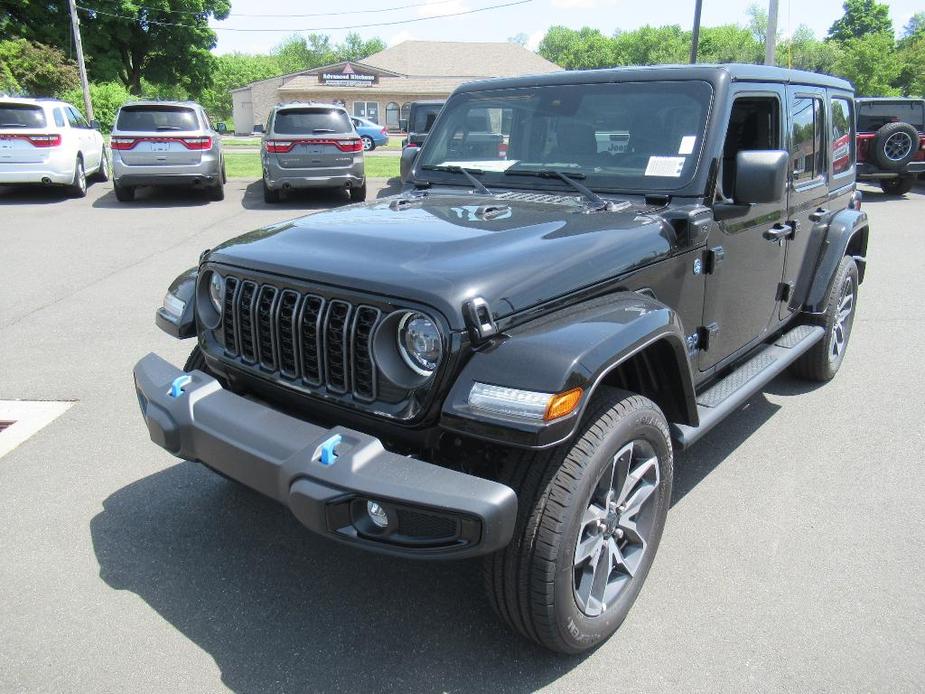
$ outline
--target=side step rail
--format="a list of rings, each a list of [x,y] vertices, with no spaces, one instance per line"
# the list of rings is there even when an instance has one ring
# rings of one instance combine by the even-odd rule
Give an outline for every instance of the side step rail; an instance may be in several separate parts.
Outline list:
[[[683,450],[698,440],[727,416],[738,409],[823,337],[824,331],[823,327],[803,325],[795,328],[781,335],[773,342],[760,349],[752,358],[706,391],[697,396],[700,425],[695,427],[679,424],[671,424],[671,433],[677,448]]]

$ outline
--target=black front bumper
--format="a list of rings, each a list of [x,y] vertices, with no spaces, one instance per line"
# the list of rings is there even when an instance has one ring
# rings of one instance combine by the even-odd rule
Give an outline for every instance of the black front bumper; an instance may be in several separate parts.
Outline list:
[[[288,506],[307,528],[332,538],[376,551],[423,558],[461,558],[493,552],[508,544],[513,534],[517,507],[516,493],[505,485],[386,451],[378,439],[344,427],[327,429],[290,416],[223,389],[217,380],[200,371],[185,373],[152,353],[137,362],[134,371],[136,393],[152,440],[177,457],[200,462]],[[367,501],[377,502],[388,513],[388,525],[383,529],[373,523],[367,511]],[[172,387],[185,375],[190,380],[181,387]]]

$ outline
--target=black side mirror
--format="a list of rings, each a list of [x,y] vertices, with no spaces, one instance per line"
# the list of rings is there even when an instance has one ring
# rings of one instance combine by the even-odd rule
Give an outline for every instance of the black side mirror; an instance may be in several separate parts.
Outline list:
[[[738,204],[776,203],[784,197],[789,161],[788,152],[781,150],[738,151],[736,158],[735,188],[733,192],[733,200]]]
[[[95,130],[99,131],[101,128],[100,123],[98,120],[94,119],[90,121],[90,127]]]
[[[402,183],[406,183],[408,180],[416,159],[420,151],[420,147],[409,147],[402,149],[400,164],[400,179]]]

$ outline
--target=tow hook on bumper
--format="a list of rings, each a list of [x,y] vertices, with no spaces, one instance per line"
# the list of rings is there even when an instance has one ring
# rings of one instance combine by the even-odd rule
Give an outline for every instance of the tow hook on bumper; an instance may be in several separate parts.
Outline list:
[[[329,537],[380,552],[423,558],[462,558],[493,552],[507,545],[513,534],[517,508],[516,493],[505,485],[386,451],[378,439],[341,426],[327,429],[293,417],[223,389],[215,379],[200,371],[185,373],[152,353],[138,361],[133,371],[139,403],[152,440],[178,458],[201,462],[286,505],[306,527]]]

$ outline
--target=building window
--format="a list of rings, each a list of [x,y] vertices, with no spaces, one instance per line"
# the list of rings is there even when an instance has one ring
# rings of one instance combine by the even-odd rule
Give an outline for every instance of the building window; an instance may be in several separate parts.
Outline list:
[[[355,101],[353,105],[353,116],[365,118],[379,125],[379,107],[378,102],[372,101]]]
[[[389,102],[386,107],[386,127],[390,130],[399,130],[400,106],[395,102]]]

